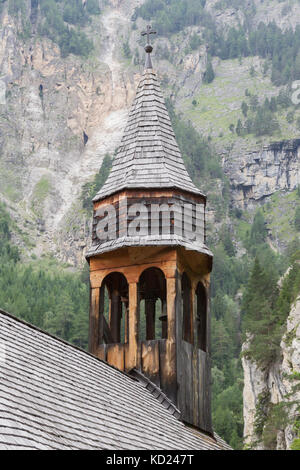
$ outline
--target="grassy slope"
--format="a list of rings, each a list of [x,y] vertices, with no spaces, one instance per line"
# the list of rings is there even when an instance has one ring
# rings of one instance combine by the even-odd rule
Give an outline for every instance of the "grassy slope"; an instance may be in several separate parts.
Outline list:
[[[297,190],[289,193],[278,192],[272,195],[269,200],[262,208],[263,213],[269,230],[269,238],[271,246],[274,248],[272,241],[276,241],[276,246],[286,247],[287,244],[299,236],[296,230],[294,222],[296,209],[299,204],[299,197],[297,194]],[[248,213],[244,211],[242,219],[236,220],[235,225],[237,237],[241,240],[245,240],[247,236],[247,232],[251,230],[252,216]]]
[[[246,90],[258,96],[259,103],[263,103],[265,99],[279,94],[280,88],[274,86],[271,82],[269,73],[263,74],[263,62],[257,58],[244,58],[241,62],[237,59],[222,61],[215,67],[216,79],[210,84],[202,84],[193,98],[183,100],[178,103],[178,107],[183,113],[184,118],[191,120],[197,129],[205,135],[211,135],[218,148],[225,148],[233,144],[242,144],[250,149],[258,143],[265,144],[269,141],[288,139],[299,137],[300,131],[297,127],[296,121],[300,114],[300,110],[291,104],[289,109],[280,109],[276,114],[281,130],[270,137],[266,136],[258,138],[254,135],[250,135],[240,138],[229,130],[230,123],[236,125],[238,119],[245,120],[241,108],[242,101],[250,102],[245,95]],[[293,111],[295,114],[293,123],[288,123],[286,119],[287,113]],[[255,75],[251,76],[250,71],[252,64],[255,69]],[[198,102],[196,106],[191,103],[194,99]]]

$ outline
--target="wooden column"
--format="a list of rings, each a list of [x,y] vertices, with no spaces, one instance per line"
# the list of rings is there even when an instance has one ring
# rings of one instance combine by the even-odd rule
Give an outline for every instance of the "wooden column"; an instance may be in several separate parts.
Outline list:
[[[90,292],[90,311],[89,334],[89,352],[96,355],[97,354],[97,350],[99,343],[99,306],[100,288],[92,288]]]
[[[138,287],[136,282],[132,283],[129,283],[129,330],[128,334],[129,338],[128,345],[126,345],[125,362],[125,366],[126,372],[134,368],[139,368],[140,355],[138,349],[138,335],[139,315],[137,287]]]
[[[161,388],[171,401],[176,404],[177,398],[176,364],[176,278],[167,278],[167,301],[168,331],[168,337],[166,341],[161,343]]]

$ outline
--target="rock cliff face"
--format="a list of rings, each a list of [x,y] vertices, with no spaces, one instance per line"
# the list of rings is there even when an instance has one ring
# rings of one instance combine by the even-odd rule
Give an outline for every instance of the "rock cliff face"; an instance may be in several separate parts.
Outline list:
[[[277,142],[265,147],[260,151],[248,152],[235,159],[231,159],[224,162],[224,169],[230,180],[232,192],[232,196],[235,206],[245,209],[252,207],[277,191],[291,191],[298,187],[300,183],[300,139],[287,141]]]
[[[85,62],[73,56],[62,59],[58,47],[49,40],[37,37],[24,41],[18,36],[19,20],[8,15],[4,8],[0,33],[1,118],[0,123],[0,197],[17,211],[16,222],[25,221],[25,228],[20,222],[20,228],[37,242],[33,252],[38,256],[45,252],[59,253],[60,259],[76,264],[82,261],[89,232],[85,217],[78,213],[72,216],[73,227],[68,226],[67,238],[65,228],[69,212],[79,211],[80,207],[75,207],[83,184],[98,171],[106,152],[113,153],[119,143],[136,87],[136,75],[122,70],[114,42],[114,32],[118,27],[126,29],[129,18],[119,11],[110,10],[102,15],[98,25],[101,32],[101,46],[96,47],[95,56]]]
[[[244,381],[244,434],[246,446],[255,449],[289,449],[296,436],[293,424],[299,414],[300,390],[295,390],[295,385],[299,384],[300,372],[300,296],[292,308],[286,324],[286,330],[281,343],[281,359],[269,369],[262,370],[254,363],[243,357]],[[271,417],[271,411],[277,408],[276,419]],[[244,345],[244,353],[247,349],[247,345]]]
[[[139,17],[136,30],[132,29],[131,15],[136,7],[142,4],[144,0],[111,0],[106,2],[99,17],[94,17],[88,33],[94,37],[95,51],[87,61],[71,55],[62,59],[58,46],[37,34],[25,40],[20,33],[22,28],[20,19],[8,15],[6,2],[1,15],[0,38],[0,200],[4,200],[23,234],[16,241],[38,257],[49,252],[61,260],[76,266],[82,264],[90,237],[90,217],[82,211],[79,199],[82,187],[99,169],[106,152],[113,153],[119,144],[142,67],[141,62],[135,65],[123,56],[122,47],[127,38],[133,55],[141,58],[143,53],[139,34],[145,23]],[[293,190],[299,183],[299,141],[281,143],[255,151],[246,150],[237,155],[226,156],[223,167],[231,182],[233,204],[242,208],[250,208],[277,190]],[[186,52],[192,33],[201,33],[201,27],[191,27],[180,33],[175,43],[166,38],[161,38],[155,49],[154,58],[162,83],[165,79],[168,86],[166,93],[175,95],[178,101],[193,97],[201,85],[207,65],[208,52],[204,43],[195,51]],[[274,8],[259,1],[249,0],[248,11],[256,4],[256,13],[252,20],[258,22],[264,19],[265,8],[269,11],[270,20],[274,19],[285,27],[294,24],[298,6],[285,10],[284,20],[281,20],[282,2],[274,2]],[[230,7],[221,9],[217,0],[208,0],[205,7],[216,19],[218,27],[226,29],[246,20],[245,13]],[[34,26],[39,13],[31,7],[37,2],[26,1],[26,15]],[[220,59],[213,58],[214,67]],[[31,245],[26,244],[23,240],[31,240]]]

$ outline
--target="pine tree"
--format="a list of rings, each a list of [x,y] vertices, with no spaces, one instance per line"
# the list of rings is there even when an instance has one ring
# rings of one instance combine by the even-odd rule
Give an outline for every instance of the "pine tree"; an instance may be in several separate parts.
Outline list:
[[[294,222],[296,230],[299,232],[300,232],[300,204],[296,209]]]
[[[209,59],[207,66],[206,72],[205,72],[204,76],[203,81],[208,84],[212,82],[213,82],[214,78],[215,78],[215,74],[213,68],[211,60]]]
[[[246,117],[247,117],[248,109],[249,109],[248,104],[244,101],[243,101],[241,106],[243,115]]]

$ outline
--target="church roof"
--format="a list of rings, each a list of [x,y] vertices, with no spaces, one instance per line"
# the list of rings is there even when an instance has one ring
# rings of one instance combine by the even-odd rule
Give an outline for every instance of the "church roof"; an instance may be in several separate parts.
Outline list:
[[[123,373],[86,352],[71,345],[13,317],[5,312],[0,312],[0,449],[106,449],[110,450],[137,449],[156,449],[217,450],[230,448],[217,436],[213,438],[185,425],[178,417],[178,410],[168,404],[167,399],[153,387],[149,387],[149,380],[140,380]]]
[[[94,202],[102,199],[118,191],[131,188],[136,189],[157,189],[176,188],[196,194],[203,195],[199,189],[194,185],[185,167],[176,139],[156,75],[152,68],[146,68],[138,87],[135,99],[132,106],[126,128],[109,176],[105,184],[95,197]]]

